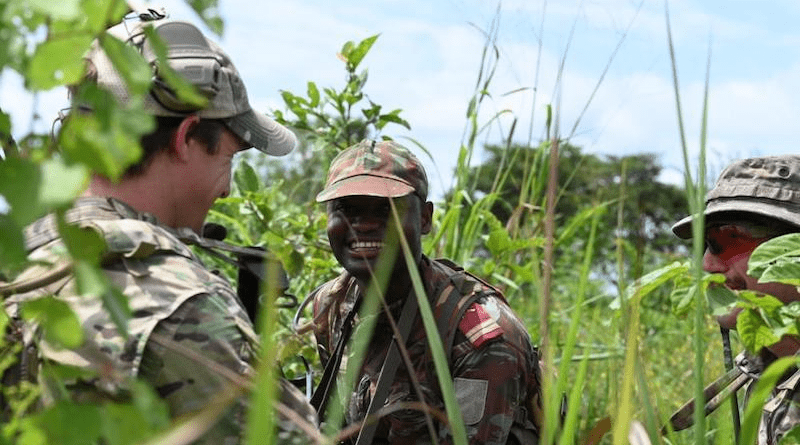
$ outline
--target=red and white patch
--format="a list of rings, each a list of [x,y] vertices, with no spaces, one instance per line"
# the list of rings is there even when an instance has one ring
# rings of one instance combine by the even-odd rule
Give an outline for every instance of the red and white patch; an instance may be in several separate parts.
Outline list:
[[[494,318],[478,303],[473,303],[464,314],[459,324],[459,328],[473,345],[478,348],[488,341],[503,336],[503,331]]]

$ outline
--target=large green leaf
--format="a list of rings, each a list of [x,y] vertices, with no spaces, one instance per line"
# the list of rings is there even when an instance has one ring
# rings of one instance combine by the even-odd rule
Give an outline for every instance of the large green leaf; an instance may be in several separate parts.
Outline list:
[[[46,90],[56,86],[77,83],[81,78],[84,71],[85,63],[82,57],[91,44],[93,37],[89,34],[71,34],[45,41],[37,47],[31,60],[27,73],[28,86],[32,89]]]
[[[34,220],[44,213],[42,208],[38,204],[37,199],[38,191],[42,182],[42,174],[38,166],[30,160],[19,158],[9,158],[0,163],[0,193],[6,200],[10,208],[9,217],[21,227]]]
[[[174,92],[176,97],[185,104],[195,106],[199,109],[204,108],[208,103],[208,99],[198,92],[197,88],[171,68],[168,61],[167,54],[167,48],[163,41],[153,29],[154,28],[148,26],[143,28],[149,42],[157,57],[158,63],[158,74],[168,85]]]
[[[49,342],[63,346],[67,348],[75,348],[81,345],[83,341],[83,334],[80,323],[77,317],[68,305],[64,302],[51,297],[44,297],[26,302],[22,306],[22,314],[25,319],[37,321],[44,332],[44,336]]]
[[[376,34],[361,41],[357,44],[353,44],[353,42],[347,42],[343,47],[341,51],[342,55],[352,67],[353,70],[358,66],[369,51],[380,34]]]
[[[748,274],[759,278],[759,282],[781,282],[796,285],[800,285],[800,254],[800,234],[795,233],[771,239],[760,245],[753,251],[748,262]]]
[[[2,264],[1,270],[7,268],[13,268],[24,263],[26,259],[26,255],[21,228],[8,215],[0,214],[0,264]]]
[[[85,21],[84,29],[96,34],[104,31],[112,25],[119,23],[128,10],[128,3],[115,0],[84,0],[80,2],[83,13],[83,18]],[[98,14],[97,11],[102,11],[102,14]],[[51,0],[42,0],[46,2]]]
[[[10,217],[20,226],[26,225],[54,208],[67,204],[82,192],[88,180],[88,172],[84,168],[76,166],[68,166],[58,159],[50,159],[37,164],[27,159],[14,157],[0,163],[0,193],[6,200],[10,207]]]
[[[86,228],[81,228],[64,222],[63,217],[58,217],[58,230],[73,259],[80,261],[84,261],[90,264],[99,265],[101,254],[105,251],[106,247],[105,241],[99,233],[94,230]]]
[[[643,298],[667,282],[679,275],[685,274],[689,267],[687,263],[672,262],[674,263],[658,269],[647,274],[626,289],[625,294],[625,299],[629,300],[638,295]],[[621,302],[619,298],[615,298],[610,304],[610,308],[617,311],[621,306]]]
[[[37,11],[54,19],[69,19],[78,18],[81,14],[80,3],[81,5],[81,0],[61,0],[57,1],[47,0],[27,0],[28,6]]]
[[[107,310],[112,320],[122,336],[128,337],[127,321],[131,314],[127,299],[108,279],[106,275],[96,266],[85,261],[76,261],[73,267],[77,290],[80,294],[90,298],[101,298],[103,303],[103,307]]]
[[[81,113],[73,112],[65,122],[59,135],[59,143],[65,156],[71,161],[83,164],[95,172],[112,180],[117,180],[129,165],[137,161],[141,155],[141,148],[138,142],[141,136],[150,132],[155,126],[154,118],[143,110],[141,102],[133,100],[124,106],[114,106],[115,100],[111,94],[88,83],[79,90],[77,100],[93,109],[92,113]]]
[[[44,160],[41,164],[41,180],[38,192],[38,201],[45,210],[49,211],[54,208],[62,206],[70,202],[81,194],[85,189],[89,180],[89,171],[84,166],[76,165],[66,165],[61,159],[55,159]]]
[[[187,0],[187,2],[195,11],[207,26],[217,35],[222,35],[224,28],[224,23],[219,14],[218,4],[218,0]]]
[[[775,343],[780,339],[771,331],[757,309],[745,309],[737,316],[737,330],[745,348],[750,351],[757,351],[764,347]]]
[[[245,161],[241,161],[235,172],[234,179],[236,185],[242,194],[249,192],[258,193],[263,187],[257,174],[251,165]]]
[[[36,415],[38,425],[47,433],[48,443],[69,445],[76,444],[91,444],[99,442],[101,432],[103,407],[95,404],[77,404],[62,399],[40,414]]]
[[[125,81],[130,93],[135,94],[143,94],[148,91],[152,82],[152,67],[146,62],[137,49],[109,35],[104,35],[99,41],[101,46],[121,76]]]

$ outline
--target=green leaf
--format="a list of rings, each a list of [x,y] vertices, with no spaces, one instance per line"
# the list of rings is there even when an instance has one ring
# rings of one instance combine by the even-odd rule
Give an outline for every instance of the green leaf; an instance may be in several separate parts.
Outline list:
[[[219,14],[218,4],[218,0],[187,0],[187,2],[195,11],[205,24],[207,26],[217,35],[222,35],[224,28],[224,23]]]
[[[784,306],[783,302],[782,302],[775,297],[769,295],[757,293],[752,291],[743,290],[739,292],[739,296],[752,305],[770,313],[774,312]]]
[[[117,104],[115,98],[109,93],[92,84],[84,84],[78,91],[76,100],[92,109],[93,113],[84,113],[72,112],[63,125],[59,137],[59,143],[65,156],[69,161],[82,163],[93,171],[113,181],[117,180],[129,165],[137,161],[141,155],[140,138],[154,129],[155,123],[154,117],[143,109],[141,100],[131,100],[124,106]]]
[[[84,261],[90,264],[99,265],[101,255],[106,249],[105,239],[97,232],[89,228],[82,228],[65,222],[61,214],[57,218],[59,232],[71,256],[78,261]]]
[[[758,280],[759,283],[768,283],[773,282],[789,284],[796,286],[800,286],[800,258],[792,258],[791,261],[785,261],[781,260],[776,262],[765,270]]]
[[[94,34],[98,34],[104,31],[111,26],[120,22],[128,10],[128,6],[127,2],[121,2],[117,0],[85,0],[80,2],[83,16],[85,23],[84,29]],[[97,11],[104,11],[101,15]]]
[[[248,192],[258,193],[263,187],[257,174],[251,165],[245,161],[241,161],[234,175],[234,180],[241,193]]]
[[[37,196],[42,180],[42,174],[37,165],[28,159],[14,157],[0,163],[0,193],[6,200],[10,208],[9,216],[15,223],[21,227],[26,225],[45,213],[44,209],[38,203]]]
[[[760,350],[762,348],[776,343],[779,339],[767,325],[757,310],[753,309],[746,309],[738,314],[737,321],[737,330],[744,346],[748,350],[752,352]]]
[[[685,274],[689,267],[687,263],[674,262],[671,264],[653,271],[645,275],[641,278],[633,285],[629,286],[625,291],[625,299],[629,300],[638,295],[643,298],[670,280],[680,275]],[[619,298],[617,298],[610,303],[610,308],[616,310],[621,307]]]
[[[84,70],[85,64],[83,56],[91,45],[92,36],[88,34],[80,34],[78,35],[70,35],[46,41],[37,46],[27,71],[28,86],[32,89],[46,90],[56,86],[76,83],[80,80]]]
[[[800,285],[800,281],[797,276],[785,276],[794,269],[789,265],[800,263],[800,234],[796,233],[774,238],[763,243],[756,248],[751,255],[748,261],[748,274],[755,277],[759,277],[761,282],[768,280],[793,284]],[[761,275],[767,275],[766,278]]]
[[[67,303],[52,297],[43,297],[23,303],[21,311],[24,319],[37,321],[44,332],[44,336],[48,341],[71,349],[80,346],[83,342],[83,333],[79,320]]]
[[[64,400],[59,400],[55,404],[36,416],[37,424],[46,431],[49,444],[87,444],[98,443],[101,435],[102,417],[103,406],[91,404],[79,404]]]
[[[24,244],[21,226],[18,225],[7,215],[0,214],[0,266],[0,270],[6,269],[13,269],[23,264],[26,260],[26,252]]]
[[[39,165],[27,159],[14,157],[0,163],[0,194],[6,199],[11,209],[9,215],[18,226],[24,226],[55,208],[67,204],[81,193],[88,181],[88,172],[83,168],[75,166],[67,166],[59,159],[46,160]]]
[[[348,42],[342,50],[342,54],[354,70],[358,66],[369,51],[379,36],[379,33],[363,40],[356,45],[352,45],[352,42]]]
[[[74,274],[78,293],[89,298],[101,298],[104,307],[108,312],[112,320],[122,336],[128,337],[127,322],[131,314],[127,299],[108,279],[101,269],[85,261],[76,261],[74,265]]]
[[[307,84],[307,94],[310,100],[309,107],[313,108],[318,106],[320,101],[320,94],[319,90],[314,82],[309,81]]]
[[[130,93],[139,95],[144,94],[149,91],[152,81],[153,72],[150,66],[144,59],[136,48],[117,39],[105,33],[99,41],[102,48],[124,80]]]
[[[157,57],[158,74],[174,92],[175,96],[186,105],[193,106],[199,109],[205,108],[208,103],[208,98],[201,94],[196,87],[179,74],[170,66],[167,56],[167,48],[163,41],[150,25],[143,28],[143,29],[152,48]]]
[[[486,245],[487,247],[493,255],[498,255],[508,250],[512,245],[509,233],[503,228],[496,228],[490,232]]]
[[[722,315],[729,312],[731,306],[737,302],[738,298],[735,292],[724,286],[709,286],[706,291],[706,295],[713,315]],[[720,276],[720,274],[714,274]]]
[[[778,443],[780,445],[791,445],[800,443],[800,424],[798,424],[791,429],[782,437]]]
[[[55,19],[72,19],[81,17],[80,0],[61,0],[57,1],[47,0],[26,0],[27,5],[36,11],[49,17]]]
[[[51,209],[62,206],[69,203],[81,194],[85,189],[89,181],[89,171],[84,166],[76,165],[71,166],[64,164],[63,160],[59,159],[49,159],[41,162],[41,169],[42,179],[38,193],[38,201],[48,213]]]

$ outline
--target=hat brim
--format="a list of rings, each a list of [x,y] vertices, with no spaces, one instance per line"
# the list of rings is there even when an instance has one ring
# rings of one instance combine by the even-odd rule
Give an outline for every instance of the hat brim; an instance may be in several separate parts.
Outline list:
[[[232,117],[223,119],[226,124],[232,131],[253,147],[267,154],[275,156],[282,156],[287,154],[293,150],[298,144],[297,138],[294,133],[287,128],[264,115],[251,110]]]
[[[370,196],[391,198],[395,198],[405,196],[414,193],[415,189],[411,185],[395,180],[383,177],[368,175],[359,175],[343,179],[332,184],[319,193],[316,197],[316,202],[324,202],[343,197],[350,196]]]
[[[786,207],[786,201],[778,205],[773,200],[761,199],[748,199],[737,198],[733,199],[715,199],[709,203],[704,213],[707,225],[707,223],[716,219],[724,219],[726,215],[735,213],[739,214],[744,213],[748,213],[780,221],[800,228],[800,214]],[[673,225],[671,229],[674,234],[680,238],[684,239],[688,239],[692,238],[692,232],[691,223],[693,219],[692,214],[682,219]]]

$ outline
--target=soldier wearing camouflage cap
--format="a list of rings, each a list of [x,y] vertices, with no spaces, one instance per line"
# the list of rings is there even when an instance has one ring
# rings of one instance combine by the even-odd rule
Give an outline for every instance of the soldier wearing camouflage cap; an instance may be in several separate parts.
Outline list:
[[[471,444],[538,444],[538,420],[540,385],[537,351],[532,345],[524,324],[510,308],[501,292],[448,260],[432,260],[422,253],[421,236],[430,232],[432,226],[433,204],[427,200],[428,182],[423,166],[409,150],[394,141],[377,142],[365,140],[343,151],[331,163],[325,188],[317,196],[317,201],[326,203],[328,216],[327,233],[333,253],[345,270],[340,276],[320,286],[308,296],[313,302],[314,330],[322,363],[326,366],[324,376],[336,374],[354,324],[358,323],[358,307],[374,277],[389,274],[389,280],[384,297],[387,307],[379,317],[355,387],[341,390],[353,392],[345,414],[349,423],[360,423],[369,415],[404,402],[421,402],[443,412],[444,407],[406,261],[397,243],[400,236],[405,238],[439,325],[438,329],[445,348],[456,395]],[[431,443],[431,434],[448,443],[451,434],[446,425],[437,420],[427,421],[423,409],[408,407],[385,415],[376,423],[364,423],[354,443],[359,445],[375,443],[408,444]],[[330,390],[328,381],[324,378],[311,400],[323,412]],[[379,257],[384,250],[396,251],[391,268],[376,271]],[[414,369],[407,369],[400,357],[396,342],[407,346]],[[388,316],[395,320],[402,339],[394,338]],[[411,372],[422,385],[417,391],[412,383]],[[397,211],[399,226],[394,222],[393,209]]]
[[[706,272],[724,274],[725,286],[733,290],[749,290],[773,296],[785,304],[800,300],[800,294],[795,286],[781,283],[760,282],[747,274],[749,257],[756,247],[768,240],[781,235],[800,232],[800,156],[787,155],[751,158],[735,161],[722,172],[713,189],[706,195],[705,224],[704,232],[706,248],[702,266]],[[800,370],[780,383],[765,406],[759,427],[758,445],[776,445],[786,432],[800,424]],[[777,358],[796,354],[800,348],[800,338],[786,335],[777,342],[761,351],[745,352],[736,357],[736,364],[745,376],[749,376],[749,393],[766,367]],[[684,239],[692,238],[691,225],[693,217],[688,216],[675,224],[672,229],[677,236]],[[729,312],[717,318],[722,329],[735,329],[740,308],[734,307]],[[746,383],[739,379],[737,384]]]
[[[95,174],[84,194],[66,214],[66,223],[95,232],[105,241],[102,266],[106,276],[123,294],[132,313],[125,326],[127,336],[120,330],[99,296],[82,295],[65,250],[55,218],[50,214],[25,229],[29,259],[37,264],[19,275],[14,283],[39,282],[38,288],[10,285],[18,291],[4,300],[5,310],[16,320],[23,303],[51,294],[70,305],[83,327],[85,340],[81,346],[67,350],[44,339],[36,345],[42,362],[74,367],[82,372],[64,382],[72,399],[98,401],[123,399],[134,378],[146,381],[162,396],[173,419],[190,417],[225,397],[243,391],[242,383],[251,375],[258,347],[253,325],[229,282],[207,269],[186,243],[198,239],[206,215],[216,199],[229,195],[232,159],[239,151],[252,147],[276,156],[292,151],[297,139],[289,130],[251,109],[242,79],[225,52],[191,23],[169,20],[152,10],[149,17],[125,21],[107,33],[138,49],[153,69],[153,87],[144,100],[144,109],[156,117],[157,129],[142,138],[143,157],[128,169],[118,182]],[[243,439],[247,397],[242,395],[201,427],[191,430],[200,436],[183,438],[209,444],[238,443]],[[131,98],[126,83],[111,63],[102,46],[95,44],[88,55],[87,81],[95,84],[124,106]],[[195,87],[208,99],[204,108],[182,102],[162,79],[145,27],[151,27],[166,46],[168,65]],[[317,422],[315,412],[298,390],[281,381],[280,400],[296,411],[297,417],[313,428]],[[45,386],[45,404],[64,393]],[[282,437],[288,438],[295,427],[282,422]],[[34,325],[26,325],[26,339],[36,338]],[[81,102],[74,107],[82,112],[92,112],[91,106]],[[24,363],[38,363],[30,358]]]

